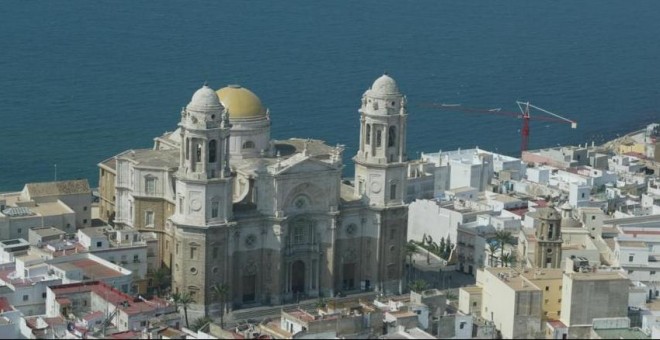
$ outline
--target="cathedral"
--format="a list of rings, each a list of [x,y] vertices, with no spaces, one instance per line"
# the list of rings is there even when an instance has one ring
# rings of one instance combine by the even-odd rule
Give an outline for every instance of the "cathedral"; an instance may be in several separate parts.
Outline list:
[[[202,314],[217,312],[221,307],[210,290],[216,283],[228,286],[227,309],[289,303],[305,298],[333,296],[339,292],[374,291],[387,294],[400,293],[403,289],[407,219],[407,207],[405,203],[407,158],[406,151],[406,99],[391,76],[383,75],[363,94],[356,119],[360,119],[359,148],[354,157],[355,179],[342,179],[342,147],[329,145],[319,140],[294,138],[283,140],[270,139],[271,115],[254,93],[240,86],[231,85],[216,91],[206,85],[195,92],[187,106],[182,109],[177,129],[156,138],[153,149],[128,150],[99,164],[100,172],[101,214],[118,228],[132,228],[157,235],[159,249],[151,254],[152,271],[162,266],[171,270],[172,292],[189,293],[195,302],[190,308],[192,312]]]

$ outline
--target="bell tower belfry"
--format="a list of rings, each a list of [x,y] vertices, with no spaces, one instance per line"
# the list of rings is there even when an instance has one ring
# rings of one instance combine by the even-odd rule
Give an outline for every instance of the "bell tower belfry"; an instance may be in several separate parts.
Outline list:
[[[407,116],[406,97],[400,92],[394,79],[385,74],[377,79],[370,88],[364,93],[359,111],[361,115],[360,124],[360,136],[359,149],[354,159],[356,168],[355,181],[355,195],[363,198],[371,206],[382,206],[401,205],[404,201],[406,173],[406,120]]]
[[[538,268],[559,268],[562,260],[562,244],[563,242],[561,234],[561,214],[551,206],[537,209],[533,216],[535,220],[535,224],[537,244],[534,256],[534,265]]]
[[[179,170],[176,176],[177,180],[176,189],[176,210],[173,216],[173,220],[181,224],[205,226],[215,221],[226,221],[232,219],[232,177],[229,167],[229,137],[230,125],[226,110],[221,104],[215,91],[206,85],[196,91],[190,102],[181,112],[181,120],[179,124],[181,133],[181,146]]]

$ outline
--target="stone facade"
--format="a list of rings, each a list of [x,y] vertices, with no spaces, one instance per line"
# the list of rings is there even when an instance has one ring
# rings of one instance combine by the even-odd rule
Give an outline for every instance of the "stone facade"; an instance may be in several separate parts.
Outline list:
[[[182,113],[178,129],[155,139],[154,150],[130,150],[117,156],[116,202],[116,220],[120,227],[130,227],[158,233],[162,264],[172,271],[172,292],[189,293],[195,302],[190,308],[191,318],[218,311],[222,307],[229,309],[261,305],[275,305],[318,296],[333,296],[340,291],[374,290],[386,293],[399,293],[403,290],[404,250],[407,232],[407,206],[404,202],[407,162],[405,151],[405,131],[407,114],[405,100],[393,79],[384,75],[364,94],[361,109],[360,152],[355,156],[358,181],[355,186],[342,180],[342,146],[328,146],[322,141],[307,139],[270,140],[270,114],[249,90],[234,86],[214,92],[206,86],[198,90]],[[227,285],[229,292],[225,306],[221,306],[211,292],[215,284]]]

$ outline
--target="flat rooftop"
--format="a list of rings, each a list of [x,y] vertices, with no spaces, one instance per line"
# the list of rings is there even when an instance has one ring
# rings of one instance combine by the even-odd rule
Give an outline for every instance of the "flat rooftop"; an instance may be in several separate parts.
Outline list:
[[[620,247],[642,248],[648,248],[648,246],[646,242],[642,241],[621,240],[620,240],[619,239],[618,243]]]
[[[572,273],[568,273],[566,274],[574,280],[579,281],[590,281],[594,280],[598,281],[603,280],[603,281],[612,280],[630,280],[620,272],[590,272],[582,273],[574,272]]]
[[[74,261],[56,264],[52,265],[64,271],[69,271],[82,270],[83,275],[93,280],[99,280],[120,277],[125,276],[121,272],[106,266],[96,261],[89,259],[80,259]]]

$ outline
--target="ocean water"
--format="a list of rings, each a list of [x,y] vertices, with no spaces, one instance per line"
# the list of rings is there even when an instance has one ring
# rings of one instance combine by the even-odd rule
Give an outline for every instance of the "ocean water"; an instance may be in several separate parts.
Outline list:
[[[154,137],[176,128],[180,110],[205,80],[214,88],[236,83],[252,89],[271,110],[273,138],[306,137],[322,139],[331,144],[345,144],[346,176],[352,176],[351,156],[355,153],[358,136],[358,108],[362,94],[385,70],[398,81],[410,104],[408,140],[409,157],[414,158],[420,153],[476,146],[513,155],[519,152],[521,122],[514,118],[435,110],[422,106],[426,103],[460,103],[467,106],[517,111],[515,100],[529,100],[534,104],[578,121],[576,131],[564,124],[533,123],[529,148],[603,141],[660,119],[659,1],[518,1],[368,0],[362,1],[258,0],[236,1],[93,1],[74,0],[68,1],[0,1],[0,191],[19,190],[25,182],[53,180],[56,163],[58,179],[89,178],[93,186],[98,180],[97,163],[129,148],[151,148]]]

